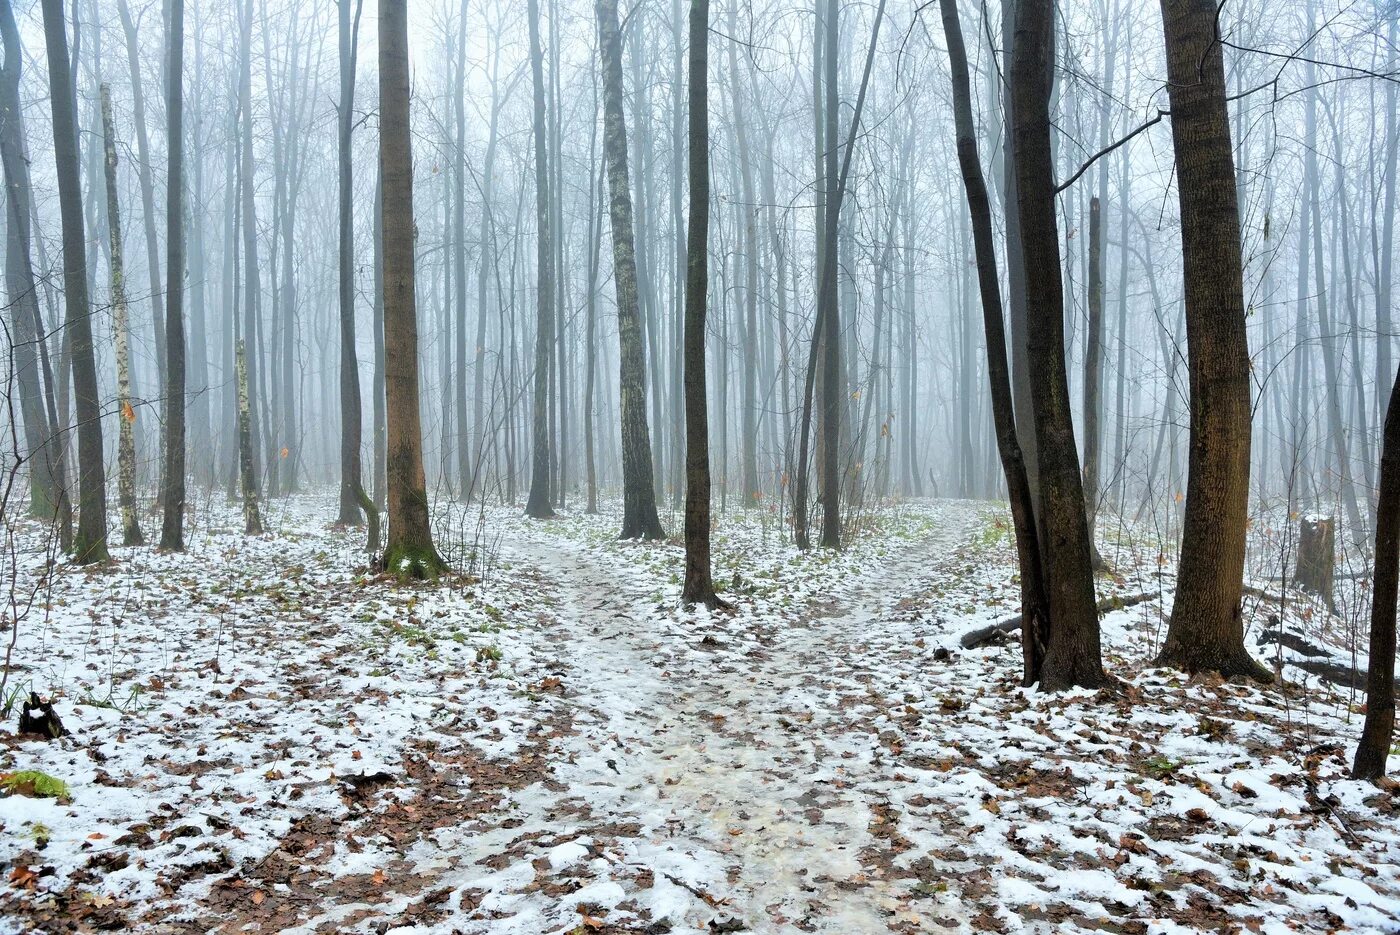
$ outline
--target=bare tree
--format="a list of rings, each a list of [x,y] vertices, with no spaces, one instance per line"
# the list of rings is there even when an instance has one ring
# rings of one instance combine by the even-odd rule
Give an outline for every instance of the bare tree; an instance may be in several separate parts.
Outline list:
[[[1015,40],[1011,54],[1012,143],[1020,246],[1025,270],[1036,272],[1026,280],[1026,343],[1030,380],[1036,388],[1031,401],[1038,467],[1038,537],[1045,577],[1047,616],[1035,622],[1027,676],[1047,690],[1103,685],[1099,630],[1085,505],[1074,435],[1065,362],[1063,292],[1051,140],[1050,104],[1054,57],[1054,0],[1019,0],[1015,6]]]
[[[620,391],[624,508],[621,539],[661,539],[666,537],[657,513],[649,426],[646,411],[646,359],[641,330],[631,192],[628,169],[626,127],[623,109],[622,50],[616,0],[596,0],[603,79],[604,147],[610,193],[609,208],[613,245],[613,259],[620,346]]]
[[[79,521],[73,545],[75,561],[84,565],[107,560],[107,510],[101,413],[91,322],[92,308],[89,295],[74,91],[62,0],[42,0],[49,75],[55,159],[62,225],[64,293],[78,427],[79,489]]]
[[[685,570],[682,591],[683,604],[702,604],[713,609],[725,606],[713,587],[710,550],[711,488],[705,362],[710,200],[708,69],[709,0],[691,0],[689,16],[688,139],[689,204],[684,331],[684,373],[686,440]]]
[[[1271,681],[1271,674],[1249,657],[1244,647],[1241,607],[1249,488],[1251,429],[1250,364],[1247,340],[1237,193],[1221,46],[1217,34],[1217,7],[1213,0],[1164,0],[1162,5],[1169,76],[1169,91],[1181,218],[1190,393],[1190,436],[1187,490],[1177,592],[1167,637],[1158,661],[1194,672],[1204,670]]]
[[[183,317],[185,261],[184,204],[183,74],[184,0],[170,0],[167,76],[168,167],[167,173],[166,356],[164,465],[162,501],[164,510],[162,526],[161,547],[168,550],[182,550],[186,476],[186,354]]]
[[[131,401],[128,306],[124,278],[123,242],[117,188],[117,170],[118,164],[109,85],[100,85],[100,104],[103,128],[104,174],[108,223],[110,298],[112,307],[119,417],[118,466],[118,498],[125,546],[142,545],[145,541],[138,521],[135,486],[136,456],[133,424],[137,417]]]
[[[552,244],[552,215],[545,107],[545,88],[539,18],[538,0],[528,0],[527,13],[534,101],[533,122],[537,239],[537,302],[535,343],[531,482],[525,513],[532,518],[548,518],[554,516],[551,481],[552,461],[552,435],[550,431],[550,376],[553,368],[554,330],[554,252]]]

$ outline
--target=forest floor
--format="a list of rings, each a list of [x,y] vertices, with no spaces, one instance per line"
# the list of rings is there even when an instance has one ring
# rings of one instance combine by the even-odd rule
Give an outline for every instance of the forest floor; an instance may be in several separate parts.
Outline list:
[[[962,634],[1016,612],[1015,560],[1002,512],[990,504],[923,500],[874,514],[845,552],[796,554],[766,511],[723,521],[715,536],[716,576],[735,605],[732,614],[678,609],[680,545],[616,542],[614,515],[530,522],[503,508],[444,516],[444,548],[463,573],[435,584],[402,585],[366,575],[353,533],[328,528],[329,498],[301,495],[270,505],[271,537],[243,538],[233,506],[203,504],[186,555],[120,548],[107,568],[57,570],[15,635],[0,759],[12,793],[0,799],[0,931],[616,933],[659,932],[1392,932],[1400,930],[1400,837],[1396,793],[1344,777],[1360,720],[1358,699],[1285,663],[1282,688],[1193,680],[1147,666],[1173,580],[1149,540],[1100,544],[1118,568],[1099,582],[1100,596],[1163,592],[1163,597],[1103,616],[1106,667],[1120,680],[1111,690],[1045,695],[1021,688],[1016,640],[963,650]],[[14,736],[18,692],[52,694],[70,736],[51,742]],[[24,782],[20,770],[40,770],[66,787]],[[43,564],[35,553],[19,589]]]

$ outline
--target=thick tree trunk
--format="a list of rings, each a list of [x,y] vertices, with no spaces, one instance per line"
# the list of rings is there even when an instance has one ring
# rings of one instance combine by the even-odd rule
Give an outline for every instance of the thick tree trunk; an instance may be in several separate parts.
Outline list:
[[[107,560],[107,509],[100,401],[90,316],[92,312],[88,282],[74,93],[62,0],[42,0],[49,76],[55,156],[63,239],[63,270],[67,339],[70,343],[78,431],[79,489],[79,522],[73,545],[75,561],[83,565]]]
[[[1052,0],[1021,0],[1016,5],[1014,44],[1011,57],[1012,137],[1021,251],[1025,270],[1034,272],[1026,281],[1027,342],[1030,379],[1036,390],[1031,399],[1038,467],[1038,543],[1042,555],[1048,612],[1041,631],[1028,636],[1044,645],[1037,672],[1029,673],[1046,691],[1078,686],[1096,687],[1104,683],[1085,504],[1074,436],[1065,361],[1063,294],[1049,111],[1054,65],[1054,5]]]
[[[1400,583],[1400,376],[1392,384],[1384,425],[1379,474],[1367,683],[1366,715],[1352,769],[1353,778],[1374,780],[1384,775],[1392,742],[1395,714],[1394,676],[1396,644],[1397,587]]]
[[[406,0],[382,0],[379,20],[380,158],[383,192],[383,233],[385,380],[387,420],[387,492],[389,524],[384,566],[392,574],[408,577],[435,577],[447,568],[433,544],[423,462],[420,413],[415,278],[415,235],[411,141],[409,119],[409,78]]]
[[[535,349],[534,353],[531,482],[525,512],[531,518],[548,518],[554,516],[551,482],[552,460],[552,434],[550,430],[550,386],[555,338],[554,303],[554,253],[552,244],[550,182],[545,111],[545,86],[540,31],[538,0],[528,0],[527,12],[533,92],[533,124],[535,180],[537,289]]]
[[[616,0],[596,0],[603,84],[604,146],[610,195],[609,206],[613,246],[613,260],[620,347],[620,397],[624,508],[621,539],[660,539],[665,537],[657,512],[650,434],[646,409],[646,358],[641,328],[631,194],[628,167],[626,128],[623,109],[622,52]]]
[[[1169,91],[1181,217],[1190,393],[1190,441],[1186,503],[1177,590],[1168,634],[1158,662],[1193,672],[1207,670],[1270,681],[1272,674],[1252,660],[1244,648],[1241,603],[1249,488],[1251,429],[1250,371],[1243,292],[1240,228],[1221,46],[1216,35],[1217,7],[1213,0],[1162,0],[1169,79]]]
[[[183,526],[186,490],[186,354],[183,317],[185,272],[183,90],[184,0],[170,0],[167,75],[167,124],[168,128],[167,211],[166,358],[164,459],[162,502],[163,507],[161,549],[183,551]]]
[[[1321,597],[1331,606],[1335,573],[1335,521],[1332,517],[1306,516],[1300,520],[1298,546],[1294,576],[1296,584],[1303,589]]]
[[[103,130],[104,172],[108,226],[110,284],[110,300],[112,306],[119,418],[118,463],[118,498],[125,546],[143,545],[145,541],[137,518],[136,487],[136,453],[133,426],[137,416],[131,401],[128,306],[124,280],[124,254],[117,186],[117,156],[109,84],[100,85],[100,105]]]

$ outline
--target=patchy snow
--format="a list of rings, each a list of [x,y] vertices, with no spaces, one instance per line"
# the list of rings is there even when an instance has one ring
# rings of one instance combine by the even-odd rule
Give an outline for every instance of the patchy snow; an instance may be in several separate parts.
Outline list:
[[[1185,931],[1394,931],[1400,928],[1400,845],[1393,792],[1345,778],[1359,699],[1271,654],[1291,683],[1277,689],[1193,679],[1144,666],[1163,632],[1175,579],[1148,535],[1100,543],[1116,572],[1100,580],[1100,595],[1163,595],[1104,615],[1105,663],[1123,682],[1115,690],[1044,695],[1019,687],[1019,647],[1013,639],[963,651],[962,634],[1016,613],[1015,567],[1004,513],[985,503],[928,500],[876,512],[844,553],[796,553],[768,511],[726,518],[715,533],[715,576],[736,606],[732,614],[678,609],[680,545],[617,542],[615,514],[534,523],[505,508],[443,515],[443,541],[478,574],[413,586],[365,576],[354,533],[327,528],[332,500],[310,495],[273,503],[274,537],[244,539],[234,505],[206,504],[186,555],[120,548],[110,568],[56,572],[47,604],[20,624],[10,688],[51,693],[72,736],[51,743],[4,734],[1,769],[40,769],[69,783],[73,800],[0,797],[0,856],[11,874],[0,902],[0,931],[68,930],[494,933],[721,931],[792,932]],[[1285,619],[1319,639],[1321,609],[1304,619],[1302,598]],[[1252,617],[1278,613],[1260,600]]]

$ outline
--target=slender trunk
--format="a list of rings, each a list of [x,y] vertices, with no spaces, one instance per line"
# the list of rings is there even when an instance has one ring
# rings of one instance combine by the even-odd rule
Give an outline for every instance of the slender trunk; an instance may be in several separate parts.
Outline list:
[[[117,156],[109,84],[100,85],[100,102],[103,132],[104,172],[108,226],[110,285],[116,365],[117,399],[119,415],[118,466],[118,498],[125,546],[143,545],[145,541],[137,517],[136,490],[136,454],[133,426],[137,416],[131,402],[128,309],[124,279],[124,265],[121,220],[117,189]]]
[[[722,606],[713,586],[710,555],[711,491],[705,361],[710,199],[708,64],[709,0],[690,0],[689,25],[688,131],[689,211],[687,241],[687,272],[685,302],[684,375],[686,436],[685,570],[681,601],[688,605],[701,603],[713,609]]]
[[[78,427],[79,495],[79,521],[73,545],[76,563],[88,564],[107,560],[107,509],[100,401],[93,342],[82,201],[74,91],[62,0],[42,0],[50,87],[55,161],[59,194],[63,247],[63,271],[67,338],[69,342]]]
[[[1384,426],[1379,475],[1367,684],[1366,714],[1352,769],[1353,778],[1376,780],[1385,774],[1388,755],[1391,751],[1395,714],[1394,679],[1396,644],[1397,587],[1400,577],[1400,379],[1399,375],[1392,385]]]
[[[545,86],[540,31],[538,0],[528,0],[528,20],[533,91],[533,121],[536,221],[537,294],[533,394],[531,483],[525,513],[532,518],[549,518],[554,516],[551,485],[552,435],[550,428],[550,377],[553,366],[554,330],[554,253],[552,245],[550,181],[545,112]]]
[[[623,110],[622,51],[616,0],[596,0],[602,68],[604,119],[604,146],[610,194],[609,213],[612,230],[614,278],[617,304],[620,352],[620,397],[623,473],[624,511],[621,538],[661,539],[665,537],[657,512],[650,435],[646,409],[646,358],[641,328],[631,194],[628,171],[626,129]]]

